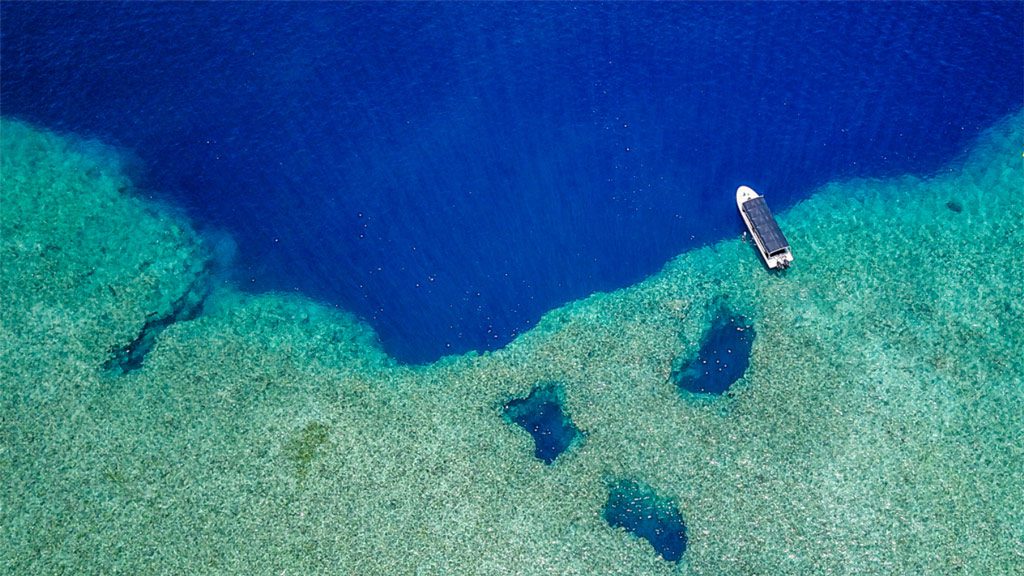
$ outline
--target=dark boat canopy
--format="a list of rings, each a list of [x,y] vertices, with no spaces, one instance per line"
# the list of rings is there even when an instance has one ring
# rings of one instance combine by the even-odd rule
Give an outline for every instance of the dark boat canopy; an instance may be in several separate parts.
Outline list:
[[[760,239],[766,253],[770,255],[789,246],[788,242],[776,222],[763,197],[757,197],[743,203],[742,208],[749,219],[754,232]]]

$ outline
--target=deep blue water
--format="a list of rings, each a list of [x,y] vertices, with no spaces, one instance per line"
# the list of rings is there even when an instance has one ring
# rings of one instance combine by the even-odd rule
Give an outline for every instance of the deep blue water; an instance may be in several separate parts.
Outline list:
[[[296,290],[354,311],[375,326],[387,351],[406,361],[426,361],[447,353],[500,346],[564,301],[633,283],[687,248],[740,233],[732,196],[738,183],[752,184],[778,212],[830,179],[933,170],[956,155],[981,128],[1023,105],[1022,3],[690,4],[578,4],[2,3],[0,111],[50,127],[91,135],[134,150],[147,168],[142,183],[186,207],[202,227],[229,232],[238,241],[238,280],[255,290]]]

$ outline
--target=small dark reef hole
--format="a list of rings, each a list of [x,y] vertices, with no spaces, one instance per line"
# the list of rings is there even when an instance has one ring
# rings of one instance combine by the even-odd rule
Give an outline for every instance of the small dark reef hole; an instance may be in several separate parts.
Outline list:
[[[549,382],[535,385],[528,397],[510,400],[503,406],[503,415],[506,421],[517,424],[531,434],[535,443],[535,456],[549,465],[583,435],[564,410],[564,390],[560,384]]]
[[[946,207],[951,211],[955,213],[961,213],[963,210],[963,206],[958,202],[954,200],[951,200],[946,203]]]
[[[624,480],[611,485],[608,499],[603,512],[603,517],[610,526],[624,528],[629,532],[648,541],[665,560],[675,562],[680,560],[687,547],[687,530],[682,515],[673,501],[658,495],[650,486],[638,481]]]
[[[722,395],[746,372],[755,334],[754,326],[742,316],[732,314],[727,310],[723,309],[718,312],[711,326],[704,334],[700,349],[695,357],[680,357],[674,361],[670,379],[681,389],[694,394]]]

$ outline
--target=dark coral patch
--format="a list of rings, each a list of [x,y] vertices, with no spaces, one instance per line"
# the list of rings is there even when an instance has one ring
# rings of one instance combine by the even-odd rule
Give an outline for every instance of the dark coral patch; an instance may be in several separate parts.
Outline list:
[[[503,408],[503,415],[506,421],[517,424],[531,434],[535,443],[535,456],[550,465],[582,435],[564,410],[564,391],[558,383],[542,383],[535,386],[527,398],[514,399],[506,403]]]
[[[329,440],[330,429],[327,425],[314,421],[308,423],[302,430],[295,434],[285,446],[285,452],[289,459],[295,463],[299,477],[305,478],[315,458],[320,450]]]
[[[669,499],[661,497],[648,485],[637,481],[626,480],[615,483],[610,489],[608,499],[603,512],[603,517],[610,526],[623,528],[631,533],[648,541],[666,561],[679,561],[686,549],[688,540],[686,526],[678,507]]]
[[[963,210],[963,206],[958,201],[951,200],[946,203],[946,207],[951,211],[955,213],[961,213]]]

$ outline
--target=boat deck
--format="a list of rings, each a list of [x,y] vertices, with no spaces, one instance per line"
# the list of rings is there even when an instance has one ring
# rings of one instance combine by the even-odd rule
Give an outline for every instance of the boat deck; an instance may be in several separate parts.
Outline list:
[[[789,246],[788,242],[775,220],[763,197],[756,197],[743,203],[742,209],[747,216],[752,227],[752,232],[759,237],[766,253],[772,254]]]

